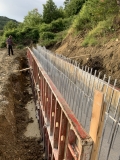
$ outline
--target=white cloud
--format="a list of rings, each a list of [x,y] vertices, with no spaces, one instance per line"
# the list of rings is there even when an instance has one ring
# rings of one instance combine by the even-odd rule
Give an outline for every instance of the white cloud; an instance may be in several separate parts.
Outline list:
[[[22,0],[16,1],[18,0],[0,0],[0,16],[5,16],[9,18],[16,19],[18,21],[22,22],[24,18],[28,13],[30,11],[34,9],[35,8],[37,8],[41,14],[43,10],[43,4],[47,4],[46,3],[47,0]],[[59,7],[59,6],[63,6],[63,4],[64,0],[53,0],[55,4]]]

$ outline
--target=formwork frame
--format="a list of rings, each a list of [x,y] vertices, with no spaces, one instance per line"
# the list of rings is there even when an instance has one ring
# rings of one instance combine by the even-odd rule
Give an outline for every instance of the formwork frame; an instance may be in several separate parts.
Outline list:
[[[102,76],[101,72],[98,72],[87,66],[82,66],[76,61],[74,61],[62,55],[56,54],[48,50],[44,47],[37,45],[35,49],[33,46],[32,50],[35,56],[38,60],[60,92],[66,101],[80,123],[87,132],[89,132],[92,113],[95,94],[95,90],[99,90],[100,92],[104,93],[104,102],[106,103],[106,107],[103,128],[100,143],[98,159],[101,160],[115,159],[118,160],[120,156],[119,154],[120,142],[120,117],[119,113],[120,103],[120,91],[117,87],[116,89],[117,80],[116,78],[113,85],[111,85],[111,76],[107,77],[104,73]]]
[[[76,118],[66,102],[47,74],[38,61],[30,49],[28,49],[27,52],[28,62],[31,69],[30,71],[31,73],[32,87],[34,94],[35,97],[36,111],[38,114],[39,128],[40,126],[41,135],[43,139],[44,143],[46,159],[51,160],[89,160],[91,156],[91,154],[93,142],[91,138],[85,131],[80,124]]]

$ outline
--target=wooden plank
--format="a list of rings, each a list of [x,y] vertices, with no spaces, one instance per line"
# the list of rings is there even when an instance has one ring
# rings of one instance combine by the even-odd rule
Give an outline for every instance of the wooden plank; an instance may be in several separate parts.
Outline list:
[[[95,92],[93,105],[92,114],[90,127],[90,131],[89,134],[93,140],[93,142],[94,142],[91,156],[91,160],[97,160],[98,151],[100,143],[100,137],[101,139],[103,125],[105,112],[105,108],[106,108],[103,102],[103,99],[104,97],[102,92],[96,90]]]
[[[30,68],[26,68],[21,70],[15,70],[12,72],[19,72],[26,71],[31,69],[31,67],[28,67]]]

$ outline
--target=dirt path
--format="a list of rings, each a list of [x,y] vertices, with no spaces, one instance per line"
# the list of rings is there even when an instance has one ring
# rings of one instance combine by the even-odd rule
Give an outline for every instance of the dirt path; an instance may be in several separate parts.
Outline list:
[[[12,75],[12,73],[15,68],[17,69],[19,68],[19,64],[15,59],[16,55],[15,57],[8,57],[7,52],[5,49],[1,49],[0,52],[0,93],[1,91],[0,98],[0,109],[2,112],[3,105],[2,105],[3,103],[6,104],[9,102],[5,100],[7,99],[6,98],[3,93],[5,89],[5,85],[8,83],[8,79],[10,75],[11,73]],[[13,62],[14,60],[14,64],[13,66]]]
[[[26,55],[25,56],[26,52],[25,50],[14,50],[15,55],[10,57],[7,55],[7,51],[5,49],[1,49],[0,52],[0,160],[43,160],[44,158],[43,153],[44,151],[43,146],[41,142],[38,124],[35,115],[34,105],[32,91],[31,93],[29,73],[28,71],[20,73],[21,72],[15,72],[15,70],[23,69],[29,67],[27,66]]]

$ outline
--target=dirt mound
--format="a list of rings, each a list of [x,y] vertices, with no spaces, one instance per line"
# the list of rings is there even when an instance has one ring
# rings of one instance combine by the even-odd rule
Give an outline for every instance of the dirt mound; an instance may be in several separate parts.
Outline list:
[[[26,110],[25,106],[29,100],[30,101],[33,96],[33,95],[29,93],[27,89],[30,85],[29,73],[28,71],[24,72],[15,72],[16,70],[28,67],[27,62],[25,56],[26,51],[24,50],[18,51],[20,50],[15,50],[15,56],[7,57],[6,51],[5,50],[1,50],[0,59],[1,63],[0,64],[0,85],[1,83],[0,92],[0,160],[43,160],[44,158],[43,154],[44,152],[44,148],[42,144],[42,140],[39,138],[28,138],[24,136],[24,133],[28,124],[28,123],[32,123],[31,119],[29,118],[27,108]]]
[[[110,39],[109,42],[104,45],[100,46],[90,47],[82,47],[81,44],[83,42],[83,38],[79,35],[75,37],[71,36],[73,35],[68,35],[63,41],[60,46],[56,49],[56,46],[52,48],[52,51],[57,52],[55,53],[61,54],[72,59],[73,60],[77,60],[81,65],[82,66],[88,65],[88,66],[93,68],[93,70],[97,69],[97,70],[102,72],[103,75],[104,73],[108,76],[111,76],[111,85],[116,78],[117,80],[117,86],[120,87],[120,52],[119,54],[120,48],[120,31],[117,31],[116,36],[116,38],[112,37],[112,35],[111,35],[106,38]],[[91,55],[91,62],[88,60],[90,55]]]

